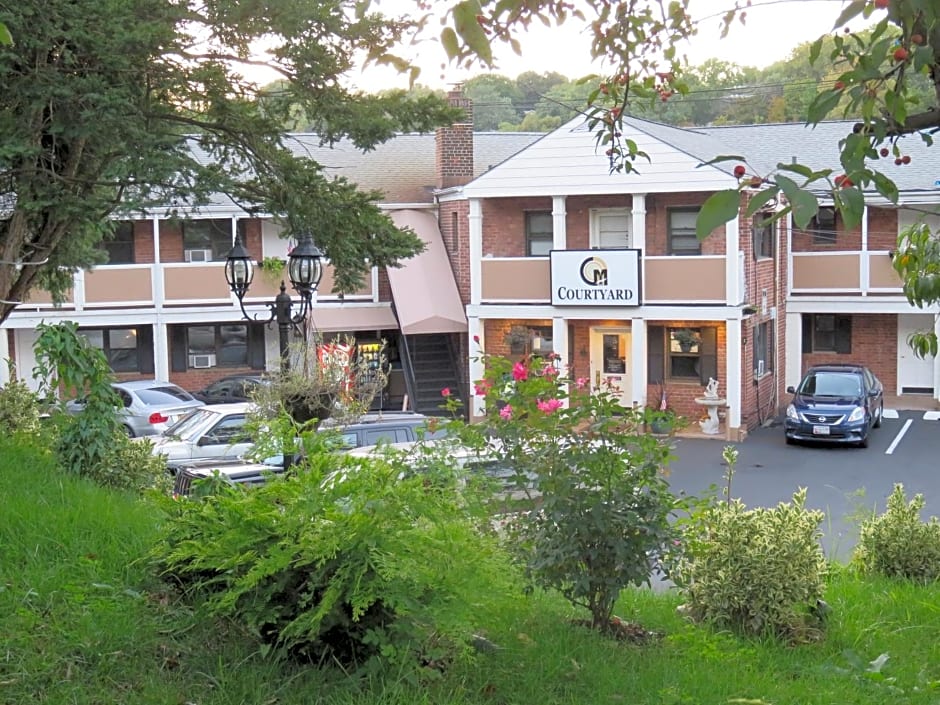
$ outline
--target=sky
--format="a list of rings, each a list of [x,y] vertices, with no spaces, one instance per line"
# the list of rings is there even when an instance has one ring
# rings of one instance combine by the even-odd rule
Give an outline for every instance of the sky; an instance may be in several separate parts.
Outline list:
[[[700,21],[698,33],[684,50],[691,65],[698,65],[710,58],[718,58],[744,66],[763,67],[786,58],[798,44],[812,40],[830,31],[845,2],[841,0],[752,0],[744,26],[736,21],[725,39],[721,39],[720,13],[733,6],[735,0],[690,0],[690,11],[693,18]],[[573,79],[592,73],[603,73],[603,65],[591,65],[589,58],[589,38],[573,24],[558,28],[547,28],[536,23],[520,39],[523,54],[519,57],[507,46],[493,46],[498,65],[491,70],[480,67],[468,70],[445,65],[446,57],[440,45],[430,41],[423,43],[411,57],[423,69],[417,82],[435,88],[444,88],[482,73],[490,71],[514,78],[523,71],[556,72]],[[408,80],[391,69],[370,67],[364,72],[353,72],[349,78],[356,87],[369,92],[387,88],[408,88]],[[390,9],[414,7],[414,0],[382,0],[381,7]],[[859,19],[852,27],[862,29],[865,22]],[[744,6],[747,0],[738,0]]]

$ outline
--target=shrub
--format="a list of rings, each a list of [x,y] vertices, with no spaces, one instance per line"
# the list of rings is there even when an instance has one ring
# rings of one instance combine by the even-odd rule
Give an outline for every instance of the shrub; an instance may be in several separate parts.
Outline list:
[[[41,425],[41,406],[38,395],[31,390],[24,381],[16,378],[13,366],[10,364],[10,380],[0,390],[0,435],[7,436],[18,434],[25,434],[31,436],[39,436]]]
[[[172,478],[167,469],[165,458],[152,453],[153,444],[148,438],[133,440],[122,431],[116,431],[106,452],[97,462],[86,468],[83,474],[101,485],[118,489],[140,492],[153,489],[165,493],[172,489]]]
[[[853,555],[853,563],[866,573],[924,581],[931,581],[940,578],[940,524],[935,516],[927,522],[922,521],[920,516],[925,504],[922,494],[918,494],[908,503],[902,484],[896,484],[887,501],[886,511],[878,517],[874,513],[861,524],[859,541]]]
[[[539,497],[535,510],[518,514],[509,524],[508,543],[519,555],[533,584],[557,590],[570,602],[590,612],[592,625],[602,631],[613,630],[612,610],[624,586],[649,584],[659,554],[672,540],[674,530],[669,518],[676,506],[663,471],[671,453],[667,444],[643,431],[651,413],[621,406],[609,385],[591,389],[586,379],[567,379],[555,366],[555,359],[529,356],[517,362],[502,357],[483,354],[484,378],[475,382],[476,392],[485,398],[485,417],[471,426],[455,420],[452,431],[470,445],[498,444],[498,451],[515,471],[520,487],[530,487]]]
[[[684,593],[690,616],[749,635],[771,635],[793,638],[802,638],[815,624],[815,609],[823,595],[827,567],[819,538],[823,512],[805,509],[806,488],[794,493],[792,503],[779,503],[776,507],[748,509],[738,500],[714,502],[695,513],[685,525],[682,557],[669,574]]]
[[[163,500],[168,517],[163,541],[153,552],[164,573],[180,583],[188,595],[207,597],[212,612],[236,619],[277,653],[351,668],[393,663],[406,669],[441,658],[440,647],[469,643],[486,600],[504,592],[497,586],[513,573],[500,551],[468,513],[452,474],[449,482],[429,482],[426,475],[403,476],[399,465],[381,458],[361,461],[326,451],[324,434],[312,433],[305,439],[306,457],[287,477],[273,478],[261,487],[246,489],[214,481],[215,492],[179,501]]]

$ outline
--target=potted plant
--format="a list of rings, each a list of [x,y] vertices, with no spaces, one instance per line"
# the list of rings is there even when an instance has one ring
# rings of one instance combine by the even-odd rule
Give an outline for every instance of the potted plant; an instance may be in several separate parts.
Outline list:
[[[696,344],[697,345],[701,342],[700,335],[696,330],[689,328],[680,328],[673,331],[673,337],[679,344],[682,352],[690,352]]]
[[[527,351],[530,340],[530,331],[526,326],[518,325],[512,325],[505,337],[505,341],[509,347],[511,354],[523,354]]]
[[[664,383],[660,382],[659,386],[660,390],[660,397],[658,405],[650,408],[649,432],[655,435],[668,435],[672,433],[675,423],[675,418],[669,405],[668,400],[667,391]]]
[[[284,277],[285,269],[285,259],[274,257],[265,257],[257,263],[262,276],[265,280],[273,285],[277,286]]]

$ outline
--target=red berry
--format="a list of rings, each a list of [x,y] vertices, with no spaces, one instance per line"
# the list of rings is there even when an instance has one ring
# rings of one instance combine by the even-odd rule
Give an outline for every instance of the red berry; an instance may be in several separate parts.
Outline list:
[[[887,147],[883,147],[882,149],[881,147],[880,153],[881,157],[886,157],[889,155],[890,151]]]
[[[912,158],[908,155],[904,155],[902,158],[902,163],[906,165],[910,163]]]
[[[735,166],[733,172],[735,177],[739,178],[743,177],[746,173],[746,167],[740,164]]]
[[[893,52],[893,57],[895,61],[900,62],[906,61],[909,57],[909,53],[907,49],[903,47],[899,47]]]
[[[874,4],[875,8],[880,9],[887,9],[889,5],[889,0],[874,0]]]
[[[924,41],[923,35],[919,34],[913,34],[911,37],[911,42],[916,45],[921,45]]]
[[[894,160],[895,165],[901,165],[903,164],[903,160],[899,157]]]
[[[834,85],[834,90],[838,91],[842,91],[845,87],[845,83],[842,81],[836,81]]]

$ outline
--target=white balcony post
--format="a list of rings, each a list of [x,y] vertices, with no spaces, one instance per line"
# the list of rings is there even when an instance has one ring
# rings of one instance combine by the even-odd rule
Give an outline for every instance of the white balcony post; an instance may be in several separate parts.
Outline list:
[[[631,247],[638,249],[644,254],[646,249],[646,194],[633,194],[631,211],[632,215],[632,224]]]
[[[934,399],[940,401],[940,354],[934,357],[933,392]],[[940,314],[935,313],[934,318],[934,334],[940,338]]]
[[[159,321],[154,324],[153,338],[154,344],[153,354],[154,356],[154,366],[155,378],[161,380],[169,380],[170,369],[169,360],[168,327],[166,323]]]
[[[475,393],[474,384],[483,378],[485,373],[485,367],[480,354],[485,348],[484,327],[479,317],[468,317],[469,346],[469,371],[470,393],[471,402],[470,407],[471,419],[484,415],[485,398]]]
[[[562,196],[554,196],[552,201],[553,205],[552,215],[553,221],[553,249],[567,249],[566,216],[566,197]]]
[[[481,304],[482,282],[482,263],[483,249],[482,218],[482,204],[480,199],[469,199],[469,206],[468,220],[469,234],[470,297],[470,305],[477,305]]]
[[[567,320],[562,317],[553,317],[552,322],[552,329],[553,351],[558,357],[556,361],[560,372],[562,376],[568,376],[570,361],[568,357],[569,342],[568,335],[568,327]],[[567,408],[569,400],[566,397],[564,404]],[[570,389],[566,390],[570,393]]]
[[[647,336],[647,321],[641,318],[633,318],[631,322],[631,383],[633,402],[637,407],[642,408],[646,406],[647,402],[648,371],[646,362],[648,353]]]
[[[8,330],[4,328],[0,328],[0,351],[2,351],[2,355],[0,355],[0,386],[4,386],[10,381],[9,368],[9,358],[8,354],[9,348],[9,335]]]
[[[82,269],[78,269],[73,276],[73,300],[76,312],[80,312],[84,310],[85,304],[85,282],[86,270]]]
[[[784,388],[797,385],[802,377],[802,318],[800,313],[786,313],[785,331],[785,338],[787,342],[785,353]]]
[[[726,276],[725,280],[726,288],[726,305],[731,306],[736,306],[742,303],[740,287],[739,269],[740,265],[739,254],[739,221],[737,217],[725,224],[726,245],[725,254]]]
[[[745,372],[742,368],[743,360],[742,348],[744,341],[742,334],[742,321],[738,319],[729,319],[727,323],[726,356],[726,396],[728,407],[726,422],[727,430],[741,428],[742,386],[745,376]]]
[[[861,241],[860,264],[860,278],[861,296],[867,296],[870,288],[870,256],[868,238],[869,240],[869,228],[868,217],[869,213],[867,205],[863,209],[863,215],[861,223]]]

